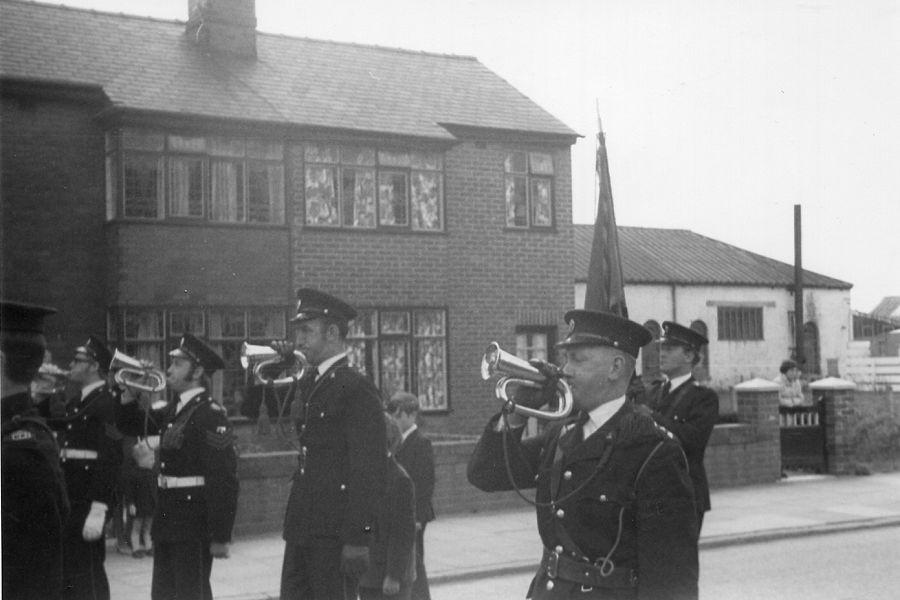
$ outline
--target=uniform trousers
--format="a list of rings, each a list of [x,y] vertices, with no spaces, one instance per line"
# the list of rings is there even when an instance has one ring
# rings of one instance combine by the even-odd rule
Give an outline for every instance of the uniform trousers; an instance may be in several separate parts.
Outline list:
[[[85,541],[82,536],[82,526],[85,519],[76,517],[70,520],[63,541],[63,588],[62,599],[67,600],[110,600],[109,584],[104,567],[105,555],[106,551],[104,538],[91,542]]]
[[[152,586],[151,596],[152,600],[180,600],[185,599],[212,600],[210,577],[212,562],[208,541],[191,540],[179,542],[155,542],[154,547],[154,554]]]
[[[300,545],[286,542],[283,565],[280,596],[281,600],[356,600],[358,589],[357,581],[344,576],[340,569],[342,546],[339,540],[317,540],[317,543]]]

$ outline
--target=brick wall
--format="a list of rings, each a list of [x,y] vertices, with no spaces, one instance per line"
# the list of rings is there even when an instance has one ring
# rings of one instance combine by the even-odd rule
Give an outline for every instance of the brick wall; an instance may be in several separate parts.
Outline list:
[[[104,189],[104,138],[93,117],[101,107],[90,102],[4,93],[2,101],[2,194],[2,285],[4,297],[17,298],[57,307],[61,313],[47,321],[48,346],[55,356],[68,357],[73,344],[82,343],[90,333],[104,334],[106,324],[104,306],[106,260],[103,229],[105,212]]]
[[[493,398],[493,385],[480,381],[479,364],[487,343],[496,339],[505,347],[513,347],[516,325],[561,325],[563,313],[572,306],[573,267],[570,255],[572,241],[570,147],[523,146],[465,142],[447,151],[445,158],[445,232],[436,234],[418,233],[387,234],[379,231],[326,231],[304,227],[302,210],[295,210],[292,254],[294,287],[309,286],[324,288],[360,307],[444,306],[448,311],[448,348],[450,413],[425,416],[429,429],[441,433],[476,433],[497,406]],[[506,230],[503,160],[511,149],[552,149],[557,169],[555,181],[555,229],[546,232]],[[303,207],[302,150],[298,147],[290,148],[289,191],[294,207]]]

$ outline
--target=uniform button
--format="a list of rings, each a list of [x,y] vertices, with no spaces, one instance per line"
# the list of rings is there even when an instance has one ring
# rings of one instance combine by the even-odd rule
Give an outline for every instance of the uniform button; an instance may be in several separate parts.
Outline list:
[[[565,515],[565,511],[561,508],[556,511],[556,516],[559,518],[563,518]]]
[[[601,502],[605,502],[607,501],[607,497],[605,494],[601,494],[599,499],[600,499]]]
[[[85,471],[89,470],[89,466],[87,465],[85,465],[84,468],[84,470],[87,470]]]
[[[571,480],[571,479],[573,475],[571,471],[565,471],[563,475],[564,479],[567,480]]]
[[[340,490],[343,491],[347,490],[346,489],[346,485],[345,484],[341,484],[340,486]]]
[[[369,532],[371,532],[371,526],[367,525],[364,527],[364,531],[368,533]]]
[[[160,469],[165,468],[166,464],[165,462],[161,462],[160,465]]]
[[[170,422],[167,426],[167,428],[170,428],[174,425],[171,423]]]
[[[558,554],[562,554],[563,552],[563,548],[561,545],[557,545],[555,548],[555,552]]]
[[[320,418],[324,418],[325,416],[325,412],[321,412],[320,414]]]
[[[67,426],[67,430],[71,430],[72,428],[72,424],[68,424]]]
[[[539,481],[540,475],[538,474],[534,476],[534,481]]]
[[[192,498],[193,497],[189,494],[186,496],[187,500],[191,500]]]
[[[301,433],[306,431],[306,426],[304,423],[300,428]]]
[[[552,580],[548,580],[546,584],[546,589],[549,590],[553,590],[553,589],[555,586],[554,582]]]

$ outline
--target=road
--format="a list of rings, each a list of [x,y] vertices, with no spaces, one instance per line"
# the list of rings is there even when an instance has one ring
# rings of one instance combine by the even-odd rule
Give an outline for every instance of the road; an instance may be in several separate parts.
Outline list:
[[[813,536],[703,550],[701,556],[700,600],[738,600],[763,598],[767,600],[887,600],[900,596],[900,526],[843,533]],[[432,600],[470,600],[523,599],[532,574],[517,574],[432,587]]]

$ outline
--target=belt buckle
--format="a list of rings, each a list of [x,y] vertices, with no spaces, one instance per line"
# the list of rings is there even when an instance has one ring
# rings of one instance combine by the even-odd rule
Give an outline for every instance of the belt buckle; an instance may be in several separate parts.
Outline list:
[[[161,475],[160,475],[158,479],[158,487],[161,489],[168,489],[168,482],[165,476]]]
[[[559,553],[554,551],[549,553],[545,569],[548,576],[553,579],[557,578],[558,574]]]

